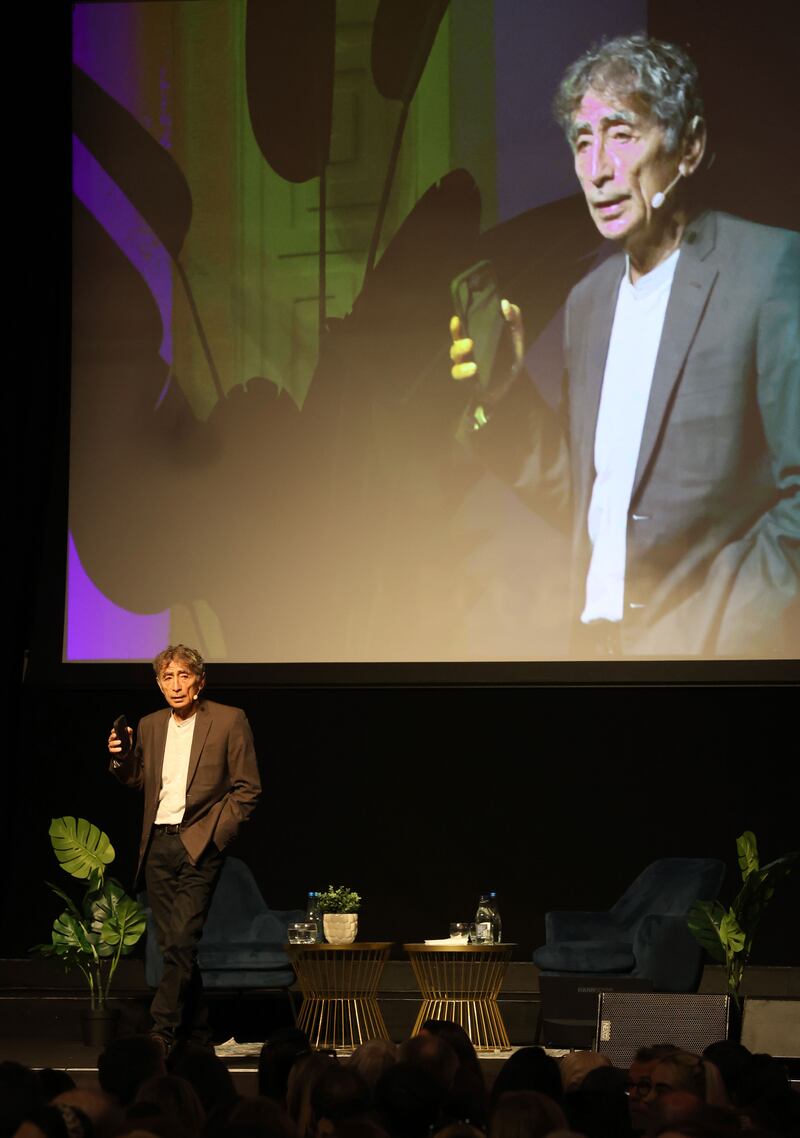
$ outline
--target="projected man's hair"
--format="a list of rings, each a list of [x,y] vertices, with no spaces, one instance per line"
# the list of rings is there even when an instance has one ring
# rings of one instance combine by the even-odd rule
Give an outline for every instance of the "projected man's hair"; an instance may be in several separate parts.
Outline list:
[[[555,117],[571,142],[574,114],[588,90],[593,88],[639,104],[645,113],[659,123],[663,130],[668,151],[673,152],[687,133],[695,117],[703,117],[704,109],[697,70],[693,62],[680,47],[639,34],[614,38],[594,46],[568,68],[557,91],[553,106]]]

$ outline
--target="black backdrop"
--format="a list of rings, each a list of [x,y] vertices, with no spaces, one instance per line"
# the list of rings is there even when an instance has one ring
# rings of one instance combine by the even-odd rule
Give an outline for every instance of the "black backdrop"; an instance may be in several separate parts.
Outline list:
[[[734,839],[745,827],[757,832],[765,861],[797,845],[797,763],[787,762],[790,740],[766,709],[776,692],[735,700],[707,690],[654,692],[632,687],[596,690],[302,688],[219,689],[211,674],[210,695],[245,707],[255,732],[264,786],[263,803],[235,849],[253,868],[268,902],[277,908],[303,906],[306,890],[346,882],[364,894],[362,935],[399,941],[446,935],[448,921],[470,917],[481,889],[497,889],[507,937],[519,943],[519,959],[543,940],[543,914],[548,908],[605,908],[648,861],[667,855],[720,855],[730,866],[723,897],[728,900],[737,885]],[[10,873],[2,920],[1,955],[18,955],[47,934],[56,905],[42,882],[58,875],[46,835],[50,816],[82,814],[108,831],[119,854],[114,870],[129,885],[138,843],[141,800],[108,775],[105,742],[112,719],[123,710],[133,723],[162,699],[142,668],[142,686],[93,689],[25,688],[22,737],[10,774],[4,865]],[[776,895],[757,942],[757,962],[799,965],[800,873]]]

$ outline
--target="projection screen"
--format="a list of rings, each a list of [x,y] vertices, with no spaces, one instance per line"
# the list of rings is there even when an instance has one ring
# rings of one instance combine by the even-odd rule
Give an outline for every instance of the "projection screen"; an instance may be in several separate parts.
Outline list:
[[[574,530],[586,524],[586,504],[562,502],[561,514],[520,495],[499,468],[519,439],[494,439],[500,462],[488,462],[465,422],[475,396],[450,377],[451,281],[473,264],[490,261],[502,295],[521,307],[525,330],[524,375],[554,421],[563,398],[565,304],[572,289],[610,255],[576,181],[572,154],[550,107],[566,65],[598,40],[640,31],[681,36],[706,81],[711,141],[715,109],[730,101],[708,22],[694,29],[687,5],[646,4],[646,0],[444,2],[177,0],[73,5],[73,315],[70,474],[64,662],[144,660],[169,643],[186,642],[217,662],[557,660],[577,658],[575,590],[586,582]],[[689,369],[678,362],[640,476],[643,495],[660,477],[661,504],[698,499],[685,550],[652,581],[647,603],[659,606],[672,631],[633,642],[633,656],[695,658],[797,656],[798,345],[797,264],[781,278],[788,292],[774,299],[768,348],[760,346],[733,407],[728,376],[687,391]],[[690,462],[662,477],[663,449],[677,420],[699,407]],[[763,279],[732,255],[716,269],[688,353],[700,344],[717,299],[726,313],[725,272]],[[729,206],[731,137],[720,112],[716,167],[705,174],[711,205]],[[733,202],[750,219],[794,229],[792,218],[758,212],[779,176]],[[749,66],[768,74],[771,61],[756,54]]]

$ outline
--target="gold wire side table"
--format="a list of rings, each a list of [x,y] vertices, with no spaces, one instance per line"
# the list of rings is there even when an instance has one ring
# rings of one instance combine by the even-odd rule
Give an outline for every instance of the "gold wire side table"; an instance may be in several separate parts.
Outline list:
[[[287,945],[286,950],[295,970],[303,998],[297,1026],[307,1034],[313,1048],[351,1050],[371,1039],[390,1039],[376,997],[378,986],[392,942],[355,942],[348,945]]]
[[[421,944],[404,944],[404,949],[408,955],[422,996],[422,1002],[412,1033],[417,1035],[425,1019],[447,1019],[462,1025],[477,1051],[511,1050],[511,1044],[497,1003],[497,999],[511,956],[513,945],[509,944],[437,946]]]

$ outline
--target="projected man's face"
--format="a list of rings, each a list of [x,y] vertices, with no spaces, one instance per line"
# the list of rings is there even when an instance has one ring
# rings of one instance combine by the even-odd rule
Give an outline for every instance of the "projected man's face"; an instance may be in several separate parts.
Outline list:
[[[165,664],[159,676],[159,685],[164,696],[170,706],[178,717],[183,718],[192,713],[195,707],[196,698],[203,687],[205,681],[190,669],[184,661],[174,660]]]
[[[645,248],[656,236],[669,210],[669,196],[660,210],[653,210],[651,200],[658,191],[664,191],[677,173],[677,157],[666,153],[662,128],[621,99],[589,89],[574,116],[572,138],[575,168],[595,224],[603,237],[621,242],[628,251]]]

